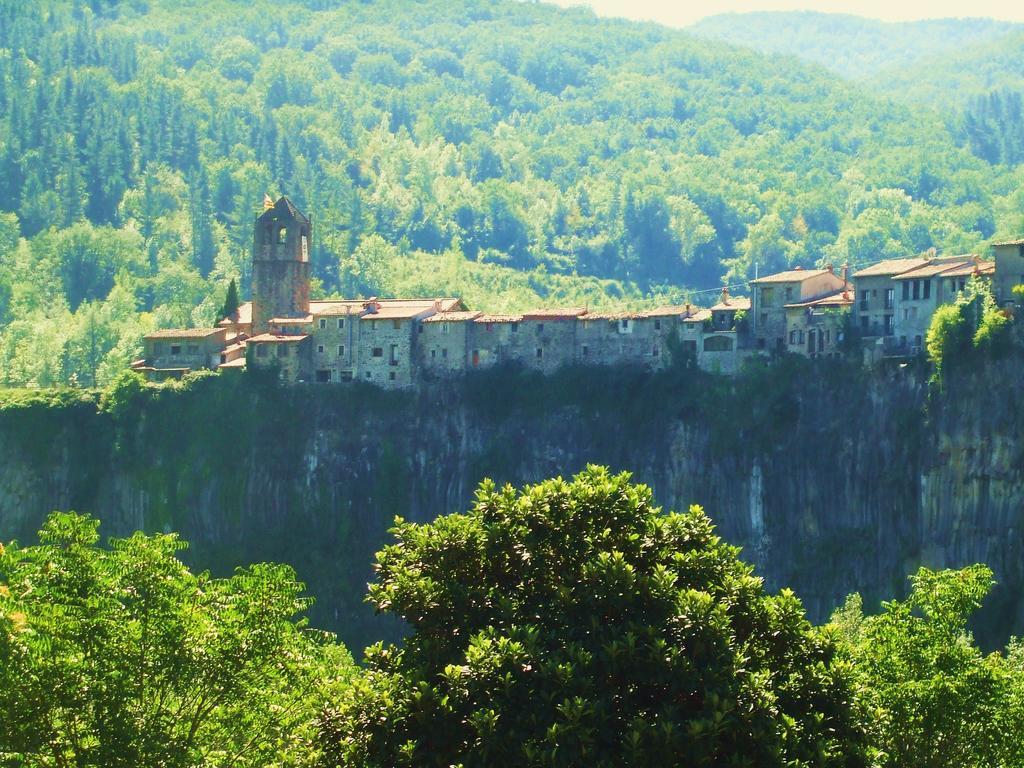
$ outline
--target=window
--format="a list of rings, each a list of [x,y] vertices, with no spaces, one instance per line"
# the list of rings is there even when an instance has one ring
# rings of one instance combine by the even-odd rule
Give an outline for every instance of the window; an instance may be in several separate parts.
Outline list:
[[[803,330],[799,330],[798,333],[798,344],[802,345],[805,341],[805,333]]]
[[[322,318],[320,319],[319,320],[319,328],[322,329],[326,329],[326,323],[327,323],[326,319]]]
[[[390,365],[398,365],[397,350],[397,345],[391,344],[389,351],[389,361]]]
[[[442,322],[441,327],[441,334],[448,334],[450,331],[449,322]],[[489,326],[487,330],[490,330]]]
[[[281,227],[278,232],[278,244],[282,244],[286,243],[287,237],[287,228]]]
[[[317,350],[319,354],[323,354],[325,350],[324,346],[322,345],[318,345]]]
[[[177,356],[181,354],[182,348],[180,344],[172,344],[170,347],[170,354],[173,356]]]
[[[653,345],[651,353],[652,357],[657,357],[660,355],[660,351],[658,347]]]
[[[377,329],[377,321],[375,320],[371,320],[371,330],[375,332]]]
[[[430,351],[430,355],[431,359],[436,359],[436,349],[431,349]]]
[[[519,329],[519,324],[518,322],[515,322],[511,323],[511,332],[513,333],[517,333]]]
[[[541,348],[536,348],[535,353],[536,359],[542,359],[543,357],[543,349]]]
[[[401,320],[397,319],[393,320],[393,329],[397,330],[401,328]]]
[[[485,324],[486,330],[489,333],[493,331],[493,323],[489,322]]]
[[[396,380],[396,372],[392,371],[393,372],[389,372],[389,380],[393,381]]]
[[[792,298],[793,293],[793,289],[790,285],[785,288],[785,298],[788,303]]]
[[[789,336],[789,343],[794,346],[797,342],[796,340],[797,338],[797,334],[796,330],[791,330]]]
[[[420,323],[421,324],[417,324],[417,333],[422,334],[424,331],[424,326]]]
[[[337,348],[337,356],[342,358],[345,354],[345,346],[340,344]]]
[[[301,246],[300,257],[302,262],[308,262],[309,260],[308,238],[304,233],[301,237]]]
[[[904,300],[909,300],[910,294],[910,285],[908,281],[902,281],[902,287],[901,298]]]
[[[337,327],[340,331],[340,329],[344,329],[345,325],[345,321],[344,318],[339,318],[337,321]]]
[[[586,358],[589,354],[589,349],[588,345],[583,345],[582,348],[582,356]]]
[[[383,347],[376,347],[372,349],[372,356],[376,358],[383,357]]]
[[[888,288],[885,292],[885,303],[884,305],[885,309],[892,309],[894,306],[895,292],[895,288]]]
[[[913,280],[912,291],[912,298],[917,301],[920,297],[920,280]]]
[[[762,288],[761,293],[761,303],[763,307],[768,307],[772,306],[773,300],[773,288]]]
[[[265,358],[268,354],[268,347],[262,344],[257,346],[256,347],[256,356],[261,358]]]
[[[628,332],[630,328],[630,321],[627,319],[620,319],[620,330],[623,332]]]
[[[886,315],[884,323],[884,335],[889,336],[893,335],[894,331],[893,315]]]
[[[353,373],[350,371],[342,371],[340,377],[342,382],[351,382],[353,379]]]
[[[448,349],[446,348],[441,349],[442,354],[442,358],[446,359],[448,356]]]
[[[542,333],[544,329],[544,324],[540,322],[537,326],[537,332],[538,334]]]
[[[331,370],[317,370],[315,376],[316,382],[321,383],[328,383],[331,379]]]
[[[660,330],[661,328],[661,320],[657,318],[654,321],[654,329],[656,330]]]
[[[283,358],[287,357],[289,352],[288,345],[284,344],[278,344],[277,347],[277,355],[279,358]]]
[[[370,371],[367,371],[365,374],[365,378],[369,380],[370,379],[372,378],[372,375]]]
[[[931,294],[931,280],[923,280],[923,299],[929,299]]]

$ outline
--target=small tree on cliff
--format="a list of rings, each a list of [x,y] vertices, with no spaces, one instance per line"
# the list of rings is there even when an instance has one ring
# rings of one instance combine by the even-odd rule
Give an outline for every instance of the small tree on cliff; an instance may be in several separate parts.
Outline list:
[[[378,609],[400,615],[414,630],[403,648],[376,646],[367,651],[369,669],[321,720],[321,741],[326,765],[372,767],[413,766],[593,766],[748,765],[766,766],[863,765],[863,744],[847,666],[838,661],[831,635],[811,628],[797,599],[788,591],[769,597],[733,548],[720,541],[701,509],[664,515],[653,505],[650,489],[592,466],[569,482],[552,480],[518,491],[484,482],[470,511],[420,526],[399,521],[393,532],[398,542],[378,553],[378,576],[369,597]]]
[[[298,617],[308,605],[290,567],[256,564],[225,580],[192,574],[175,556],[185,545],[172,535],[146,536],[140,533],[99,548],[96,520],[73,514],[53,514],[42,530],[38,547],[0,546],[0,764],[33,768],[68,766],[107,768],[294,765],[298,757],[306,758],[309,730],[325,697],[334,696],[353,668],[344,648],[304,629]]]

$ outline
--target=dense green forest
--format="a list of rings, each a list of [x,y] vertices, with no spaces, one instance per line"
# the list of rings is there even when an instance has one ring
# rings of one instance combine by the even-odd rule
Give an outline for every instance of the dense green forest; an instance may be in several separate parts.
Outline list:
[[[992,587],[992,571],[981,565],[947,571],[917,570],[908,599],[886,602],[875,615],[865,615],[859,596],[853,594],[825,627],[812,626],[791,590],[770,594],[698,506],[681,513],[661,511],[647,487],[593,465],[570,480],[555,479],[518,489],[482,482],[470,509],[423,525],[396,521],[392,543],[379,552],[369,599],[378,610],[403,618],[410,631],[402,646],[376,644],[367,649],[362,670],[333,637],[310,629],[303,617],[310,600],[288,566],[254,565],[223,579],[191,572],[177,557],[185,545],[173,534],[136,535],[101,546],[95,518],[54,512],[34,545],[0,544],[0,765],[31,768],[170,766],[506,767],[724,765],[920,768],[1007,768],[1024,764],[1024,648],[1017,640],[991,655],[980,652],[966,624]]]
[[[542,304],[636,305],[686,295],[706,300],[723,280],[740,284],[755,272],[830,260],[855,264],[927,249],[967,252],[990,238],[1024,231],[1021,170],[992,164],[961,147],[942,116],[881,100],[797,60],[766,57],[653,25],[599,19],[587,11],[494,0],[354,3],[328,0],[237,2],[47,2],[0,5],[0,385],[103,384],[138,354],[141,334],[155,327],[211,323],[233,277],[247,296],[250,225],[264,192],[288,194],[313,217],[316,289],[319,294],[462,294],[471,305],[499,310]]]

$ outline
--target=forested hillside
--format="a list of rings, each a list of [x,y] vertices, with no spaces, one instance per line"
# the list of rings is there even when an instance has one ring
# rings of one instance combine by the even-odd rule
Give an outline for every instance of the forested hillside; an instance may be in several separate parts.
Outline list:
[[[765,52],[796,56],[821,65],[848,79],[865,79],[880,73],[902,71],[924,60],[955,55],[962,47],[986,44],[1004,36],[1017,25],[991,19],[933,19],[909,22],[888,22],[851,15],[805,11],[795,12],[763,12],[718,14],[701,20],[688,29],[696,34]]]
[[[0,384],[104,383],[137,354],[142,333],[154,327],[212,322],[230,279],[237,277],[247,295],[251,220],[265,193],[288,193],[315,221],[313,260],[319,294],[462,294],[471,305],[500,309],[542,304],[636,305],[744,280],[754,272],[824,261],[860,263],[935,247],[963,253],[989,238],[1024,231],[1021,171],[989,164],[958,145],[941,115],[881,101],[815,67],[737,49],[657,26],[599,19],[584,11],[488,0],[353,3],[328,0],[50,2],[0,4],[0,309]]]

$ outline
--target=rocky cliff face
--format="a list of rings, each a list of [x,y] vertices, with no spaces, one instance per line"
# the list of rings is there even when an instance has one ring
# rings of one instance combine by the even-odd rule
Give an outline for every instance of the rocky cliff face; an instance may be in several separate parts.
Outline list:
[[[652,375],[629,371],[567,371],[550,378],[504,372],[471,377],[455,386],[433,385],[413,396],[364,388],[281,388],[244,378],[202,380],[184,391],[149,394],[112,413],[99,413],[94,404],[34,405],[0,410],[0,538],[29,540],[49,510],[71,508],[97,514],[110,536],[138,529],[176,531],[193,544],[187,556],[194,565],[225,573],[238,564],[267,558],[292,563],[318,600],[312,619],[335,630],[354,647],[401,630],[373,615],[361,602],[373,559],[395,515],[423,521],[467,506],[481,477],[519,484],[577,471],[591,461],[633,471],[668,509],[702,504],[725,539],[740,546],[771,588],[793,587],[815,620],[824,620],[847,593],[860,590],[868,603],[905,592],[906,576],[921,564],[950,567],[986,561],[1000,582],[978,627],[983,639],[1000,640],[1024,628],[1022,508],[1024,504],[1024,403],[1013,385],[1024,367],[1012,361],[963,377],[929,400],[921,373],[907,368],[867,373],[840,364],[793,361],[727,381],[691,372]]]

